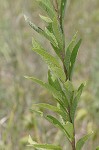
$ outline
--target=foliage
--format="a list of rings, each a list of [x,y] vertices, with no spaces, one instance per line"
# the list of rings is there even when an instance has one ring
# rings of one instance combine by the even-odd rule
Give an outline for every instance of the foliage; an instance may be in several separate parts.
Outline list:
[[[86,141],[90,136],[93,133],[89,133],[89,134],[84,136],[83,138],[79,139],[77,143],[75,143],[75,126],[74,124],[75,114],[78,104],[80,98],[85,84],[81,84],[78,89],[75,89],[72,82],[72,78],[74,67],[78,52],[81,43],[81,39],[77,41],[76,38],[77,38],[77,34],[76,33],[68,47],[66,47],[65,38],[64,27],[63,22],[64,24],[64,14],[66,6],[66,0],[60,0],[60,6],[57,0],[54,3],[49,0],[37,0],[42,9],[45,10],[47,16],[39,16],[42,20],[47,22],[47,27],[43,30],[42,28],[38,27],[33,23],[25,16],[24,15],[25,19],[32,28],[37,32],[42,35],[47,39],[48,39],[52,46],[55,52],[59,59],[57,61],[57,59],[52,55],[48,53],[42,45],[37,42],[37,40],[33,39],[33,46],[32,50],[41,56],[42,59],[47,63],[48,67],[48,83],[46,83],[34,77],[30,77],[26,76],[25,77],[32,80],[33,81],[47,89],[50,93],[51,92],[56,101],[57,101],[58,105],[54,106],[54,107],[51,105],[47,103],[39,104],[34,105],[34,106],[39,107],[41,107],[49,109],[55,112],[57,117],[55,117],[52,115],[47,115],[42,112],[40,112],[44,117],[46,119],[54,125],[54,126],[59,128],[65,135],[69,141],[71,145],[73,150],[81,150],[83,146]],[[48,144],[39,144],[34,141],[29,136],[29,144],[35,148],[39,149],[63,149],[59,146]],[[40,113],[34,108],[33,107],[33,111]],[[59,63],[59,61],[60,59],[61,63]]]
[[[26,26],[23,16],[23,13],[27,14],[35,24],[43,28],[47,23],[44,21],[42,22],[41,18],[37,17],[38,13],[41,13],[43,17],[46,12],[40,10],[35,0],[18,0],[14,2],[11,0],[1,0],[0,3],[0,111],[0,149],[5,150],[27,150],[34,149],[31,147],[26,147],[29,133],[34,138],[32,139],[40,143],[54,143],[59,144],[65,149],[71,149],[68,142],[60,131],[50,124],[44,119],[38,115],[29,111],[32,104],[34,109],[35,107],[34,103],[42,103],[47,102],[54,106],[55,102],[52,97],[47,91],[46,89],[37,86],[30,81],[24,80],[23,76],[27,74],[31,76],[34,75],[42,80],[46,81],[46,77],[47,67],[39,57],[31,51],[31,40],[32,36],[38,39],[47,50],[54,54],[47,40],[38,34],[30,28]],[[76,141],[87,132],[88,132],[94,129],[95,133],[92,139],[88,141],[86,145],[84,146],[84,150],[94,150],[97,146],[99,142],[99,118],[98,120],[99,112],[99,101],[98,99],[99,95],[98,91],[99,87],[99,82],[98,78],[99,74],[98,68],[99,64],[98,58],[99,54],[99,40],[98,36],[99,26],[99,0],[95,0],[90,3],[90,0],[82,1],[84,0],[75,0],[70,3],[70,0],[67,0],[67,7],[64,24],[65,24],[64,33],[65,31],[66,46],[70,45],[68,44],[75,32],[78,31],[79,35],[83,39],[83,43],[81,46],[81,51],[79,51],[79,56],[77,59],[75,67],[75,73],[73,77],[73,82],[76,87],[82,82],[87,81],[86,88],[83,92],[79,104],[78,108],[76,112],[75,124],[76,132]],[[40,109],[36,108],[49,114],[50,110],[41,108]],[[60,0],[59,3],[60,8]]]

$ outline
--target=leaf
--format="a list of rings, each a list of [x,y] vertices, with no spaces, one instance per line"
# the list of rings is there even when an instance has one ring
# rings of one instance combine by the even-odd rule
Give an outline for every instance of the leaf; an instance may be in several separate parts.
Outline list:
[[[83,40],[80,39],[74,48],[71,54],[70,63],[70,80],[72,77],[72,75],[75,63],[78,51],[81,44],[81,41]]]
[[[37,41],[33,39],[33,43],[37,43],[38,45],[38,49],[36,45],[36,48],[34,44],[33,47],[33,51],[34,51],[41,56],[43,60],[44,60],[55,75],[55,76],[63,81],[65,80],[65,76],[64,72],[56,58],[51,55],[42,48],[40,48],[40,45],[36,42]]]
[[[84,84],[81,84],[79,88],[78,89],[77,93],[72,103],[71,110],[70,114],[73,122],[74,122],[74,118],[76,110],[78,103],[79,100],[83,90],[84,86]]]
[[[36,0],[38,1],[40,6],[48,15],[49,17],[50,15],[51,19],[53,19],[55,15],[55,12],[52,5],[50,0]]]
[[[60,19],[60,23],[63,29],[63,25],[64,19],[65,11],[67,0],[61,0],[61,7],[60,11],[61,9]]]
[[[64,102],[57,100],[57,101],[59,104],[59,108],[61,109],[63,113],[62,114],[62,119],[64,120],[64,124],[66,121],[70,121],[69,115],[67,109],[67,108],[64,103]]]
[[[45,32],[47,39],[49,39],[50,42],[56,47],[58,47],[58,43],[53,33],[51,32],[46,28],[45,27]]]
[[[31,112],[34,112],[42,117],[44,116],[43,112],[35,109],[30,109]]]
[[[51,110],[57,113],[61,116],[64,121],[68,121],[67,116],[68,118],[68,114],[65,112],[67,111],[63,112],[65,111],[55,106],[53,106],[49,104],[44,103],[40,103],[38,104],[33,104],[33,107],[45,108],[46,109]],[[41,113],[41,111],[38,111],[36,112],[40,113],[41,116],[44,116],[42,115],[44,113],[42,111],[42,114]],[[34,111],[34,109],[32,108],[30,109]]]
[[[66,96],[65,96],[65,93],[62,91],[62,88],[60,83],[58,79],[51,72],[50,70],[48,71],[48,81],[51,86],[53,87],[62,94],[61,95],[63,95],[63,101],[60,101],[60,102],[58,101],[59,104],[60,104],[60,107],[61,107],[62,111],[64,112],[64,115],[65,117],[63,117],[68,120],[67,118],[68,118],[68,114],[66,113],[66,108],[68,108],[68,101],[66,101]],[[67,107],[65,108],[65,107]],[[66,115],[66,116],[65,116]]]
[[[49,144],[33,144],[32,146],[35,148],[42,148],[46,150],[49,150],[47,149],[52,150],[62,150],[60,146],[53,145]]]
[[[34,82],[40,84],[40,85],[48,90],[58,102],[62,107],[62,109],[63,107],[66,112],[66,109],[64,108],[68,108],[68,102],[66,102],[64,95],[59,91],[58,91],[53,87],[49,84],[42,81],[34,77],[31,77],[25,76],[25,78],[30,79]],[[64,101],[65,101],[65,102],[64,103]]]
[[[74,137],[73,132],[74,134],[74,128],[72,123],[70,122],[66,122],[65,128],[71,139],[71,141],[72,141]]]
[[[74,35],[72,39],[67,48],[68,49],[72,52],[73,49],[76,43],[78,31],[74,34]]]
[[[96,150],[99,150],[99,147],[97,147]]]
[[[64,92],[66,96],[67,100],[69,104],[70,107],[71,104],[71,98],[73,98],[74,92],[74,88],[72,84],[68,79],[64,84]]]
[[[44,103],[41,103],[37,104],[33,104],[33,107],[38,107],[48,109],[53,111],[56,112],[61,115],[62,113],[62,111],[57,107],[53,106],[49,104]]]
[[[63,37],[61,29],[58,21],[56,17],[54,17],[52,24],[53,32],[57,41],[59,45],[58,45],[61,51],[62,49],[63,51],[63,45],[64,45],[63,41]]]
[[[65,57],[64,61],[66,69],[67,69],[68,77],[71,76],[69,74],[70,64],[70,60],[72,51],[74,47],[75,41],[76,43],[77,35],[78,32],[76,32],[76,33],[73,37],[71,42],[69,44],[67,48],[65,53]]]
[[[48,150],[46,149],[52,150],[50,149],[55,150],[62,150],[60,146],[53,145],[49,144],[38,144],[37,142],[33,141],[30,135],[29,134],[29,138],[28,141],[30,145],[27,146],[33,146],[33,147],[38,149],[41,150]]]
[[[59,91],[58,91],[50,85],[49,84],[42,81],[34,77],[31,77],[25,76],[25,78],[30,79],[34,82],[37,83],[43,87],[45,87],[49,92],[53,94],[54,97],[60,101],[60,100],[63,101],[63,97]]]
[[[39,144],[37,142],[33,141],[30,135],[29,134],[28,143],[31,144],[27,146],[33,146],[35,144]],[[39,150],[44,150],[46,149],[38,148],[36,149]]]
[[[62,60],[60,50],[61,49],[57,47],[52,44],[51,43],[52,47],[59,58]]]
[[[88,134],[83,137],[77,142],[76,146],[76,150],[81,150],[83,146],[85,143],[93,133],[94,132],[92,132]]]
[[[48,17],[42,16],[44,15],[39,15],[41,19],[48,23],[52,23],[52,20]]]
[[[39,27],[37,27],[34,23],[33,24],[25,14],[24,16],[25,20],[31,27],[33,29],[38,33],[42,35],[47,39],[56,47],[58,46],[58,44],[56,40],[54,34],[53,36],[53,32],[52,34],[48,29],[45,28],[45,31]]]
[[[24,16],[25,20],[31,27],[32,28],[37,32],[41,34],[42,35],[43,34],[44,36],[44,31],[39,27],[37,27],[34,23],[33,24],[25,14]]]
[[[69,91],[71,92],[75,90],[74,89],[73,85],[71,81],[67,80],[65,83],[65,86],[68,90]]]
[[[67,137],[69,141],[70,139],[70,137],[63,124],[60,122],[54,117],[50,115],[47,115],[46,119],[50,122],[56,127],[60,128],[65,134]]]
[[[28,143],[31,144],[36,144],[38,142],[33,141],[30,135],[29,134]]]
[[[48,72],[48,80],[50,85],[54,87],[57,91],[61,91],[62,93],[62,90],[59,80],[52,74],[50,70]]]

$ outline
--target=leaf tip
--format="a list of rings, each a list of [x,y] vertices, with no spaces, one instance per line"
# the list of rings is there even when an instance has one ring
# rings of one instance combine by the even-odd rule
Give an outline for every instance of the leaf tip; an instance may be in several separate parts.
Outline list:
[[[23,15],[26,22],[28,22],[28,18],[25,14]]]
[[[24,76],[24,78],[28,79],[28,76]]]

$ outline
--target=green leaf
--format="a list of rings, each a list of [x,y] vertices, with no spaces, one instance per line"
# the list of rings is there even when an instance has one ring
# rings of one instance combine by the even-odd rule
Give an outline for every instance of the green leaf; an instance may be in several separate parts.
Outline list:
[[[65,134],[67,136],[68,140],[72,140],[70,138],[70,136],[66,130],[63,124],[58,120],[54,117],[50,115],[47,115],[46,119],[50,122],[56,127],[60,128]]]
[[[71,104],[71,99],[73,96],[74,92],[74,88],[72,84],[68,79],[64,84],[64,92],[66,96],[67,100],[69,104],[70,106]]]
[[[27,146],[32,146],[37,149],[42,150],[49,150],[47,149],[52,150],[62,150],[60,146],[53,145],[49,144],[38,144],[37,142],[33,141],[30,135],[29,134],[29,138],[28,141],[30,145]]]
[[[52,47],[59,58],[62,60],[60,50],[61,49],[57,47],[52,44],[51,43]]]
[[[54,87],[57,91],[61,91],[62,93],[62,90],[59,80],[55,77],[54,73],[53,75],[49,69],[48,74],[48,80],[50,85]]]
[[[64,72],[56,58],[51,55],[42,48],[39,48],[40,47],[40,43],[39,45],[33,38],[33,43],[37,43],[38,44],[38,49],[36,45],[36,48],[34,44],[33,47],[33,51],[34,51],[42,57],[42,58],[47,64],[51,70],[55,75],[55,76],[63,81],[65,80],[65,76]]]
[[[48,23],[52,23],[52,20],[48,17],[41,15],[39,15],[41,19]]]
[[[34,112],[42,117],[44,116],[43,112],[35,109],[30,109],[31,112]]]
[[[71,110],[70,114],[73,122],[74,122],[74,118],[76,110],[78,103],[79,100],[83,90],[84,86],[84,84],[81,84],[79,88],[78,89],[77,93],[72,103]]]
[[[33,147],[38,149],[41,148],[39,149],[43,148],[43,150],[62,150],[60,146],[53,145],[49,144],[34,144],[29,146],[33,146]]]
[[[51,16],[51,19],[53,19],[56,13],[55,12],[53,8],[53,5],[52,5],[50,0],[36,0],[38,1],[41,8],[47,13],[50,18]]]
[[[37,142],[33,141],[30,135],[29,134],[28,143],[31,144],[27,146],[33,146],[35,144],[39,144]],[[44,150],[46,149],[38,148],[36,149],[39,150]]]
[[[37,104],[33,104],[33,107],[38,107],[48,109],[53,111],[56,112],[61,115],[62,113],[62,111],[57,107],[53,106],[49,104],[44,103],[41,103]]]
[[[60,23],[63,29],[64,18],[66,5],[67,0],[61,0],[61,7],[60,11],[61,9],[60,19]]]
[[[33,24],[25,14],[24,16],[25,20],[31,27],[32,28],[37,32],[41,34],[44,34],[44,31],[39,27],[37,27],[34,23]]]
[[[33,29],[38,33],[42,35],[47,39],[56,47],[58,47],[58,44],[56,39],[54,35],[53,36],[53,32],[52,34],[48,29],[45,28],[45,31],[39,27],[37,27],[34,23],[33,24],[25,14],[24,17],[26,21],[31,27]]]
[[[72,39],[67,48],[68,49],[72,52],[73,49],[76,43],[78,31],[74,34],[74,35]]]
[[[68,113],[67,115],[66,111],[63,110],[58,107],[50,105],[51,104],[42,103],[38,103],[40,104],[33,104],[33,107],[37,107],[47,109],[53,111],[57,113],[61,116],[64,121],[65,121],[69,120],[66,118],[69,118]],[[39,111],[36,112],[38,113],[42,116],[43,116],[43,112]],[[32,108],[30,109],[34,111],[34,109]]]
[[[52,24],[53,32],[59,45],[60,50],[62,51],[63,49],[64,42],[63,44],[64,40],[63,42],[63,37],[61,29],[59,23],[57,19],[57,17],[54,17]]]
[[[34,82],[37,83],[48,90],[53,96],[62,107],[63,108],[65,109],[63,110],[67,110],[65,108],[69,107],[68,106],[68,102],[66,102],[64,95],[59,91],[58,91],[53,87],[49,84],[42,81],[34,77],[31,77],[25,76],[25,78],[30,79]],[[64,103],[64,101],[65,101],[65,102]]]
[[[72,141],[74,137],[73,132],[74,134],[74,128],[72,123],[70,122],[66,122],[65,128],[71,139]]]
[[[80,150],[84,147],[83,146],[85,143],[93,133],[94,132],[92,132],[88,134],[83,137],[77,142],[76,146],[76,150]]]
[[[74,91],[74,87],[71,81],[67,80],[65,83],[65,86],[68,90],[69,91],[71,92]]]
[[[29,134],[28,143],[31,144],[36,144],[38,142],[33,141],[30,135]]]
[[[82,42],[81,38],[73,49],[72,54],[71,52],[70,65],[70,79],[72,79],[72,75],[75,63],[78,51],[81,44],[81,40]]]
[[[99,150],[99,147],[97,147],[96,150]]]
[[[45,29],[45,33],[47,38],[54,46],[58,48],[58,43],[53,33],[51,32],[46,28]]]
[[[42,81],[34,77],[31,77],[25,76],[25,78],[30,79],[34,82],[37,83],[43,87],[45,87],[54,97],[60,101],[60,100],[63,101],[63,97],[59,91],[58,91],[50,85],[49,84]]]
[[[70,60],[72,51],[74,47],[75,41],[76,43],[77,35],[77,31],[76,34],[73,36],[72,41],[71,41],[66,49],[64,62],[65,64],[66,70],[67,68],[68,78],[70,75],[69,74],[70,64]]]

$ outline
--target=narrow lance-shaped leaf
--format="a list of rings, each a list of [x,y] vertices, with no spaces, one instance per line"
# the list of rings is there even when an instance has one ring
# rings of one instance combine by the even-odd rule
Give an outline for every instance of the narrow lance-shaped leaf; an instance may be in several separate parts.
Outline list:
[[[35,109],[30,109],[30,111],[39,115],[42,117],[44,116],[43,112]]]
[[[44,31],[39,27],[37,27],[34,23],[33,24],[25,14],[24,16],[25,20],[31,27],[32,28],[37,32],[41,34],[44,34]]]
[[[76,110],[78,103],[79,100],[83,90],[84,86],[84,84],[80,84],[82,85],[78,88],[77,94],[74,99],[72,103],[71,110],[70,114],[73,122],[74,122],[74,118]]]
[[[49,84],[53,86],[57,91],[61,91],[62,93],[62,88],[60,84],[59,79],[55,77],[55,75],[51,73],[50,69],[48,72],[48,80]]]
[[[52,23],[52,20],[48,17],[41,15],[39,15],[41,19],[48,23]]]
[[[34,51],[41,56],[43,60],[47,63],[52,72],[56,75],[56,77],[61,79],[63,82],[65,79],[65,75],[59,63],[56,58],[51,55],[42,48],[39,48],[40,46],[39,45],[41,44],[38,44],[36,40],[33,39],[33,43],[35,43],[39,46],[38,47],[38,49],[36,45],[36,48],[35,45],[36,44],[33,45],[33,51]]]
[[[72,95],[73,97],[73,93],[74,89],[72,83],[68,80],[63,84],[64,88],[64,92],[66,97],[70,107],[70,104],[71,100],[70,102]]]
[[[70,62],[70,81],[72,79],[72,75],[75,63],[78,51],[81,44],[81,41],[83,40],[80,39],[74,48],[71,55]]]
[[[52,5],[50,0],[36,0],[39,2],[39,6],[47,13],[50,18],[51,16],[51,19],[53,19],[56,13],[53,8],[53,5]]]
[[[71,142],[74,138],[74,134],[73,136],[74,130],[74,128],[72,123],[70,122],[66,122],[66,125],[64,126],[71,139]]]
[[[47,115],[46,119],[54,125],[54,126],[59,128],[64,132],[70,142],[71,139],[70,136],[66,130],[64,126],[59,120],[54,117],[50,115]]]
[[[62,110],[63,109],[63,111],[65,111],[64,113],[65,113],[66,116],[67,116],[65,112],[66,112],[66,110],[68,108],[68,101],[66,101],[66,96],[65,96],[65,93],[63,92],[61,85],[60,85],[59,79],[55,77],[55,75],[53,74],[53,77],[52,77],[52,75],[51,75],[51,71],[48,71],[48,81],[50,85],[52,86],[53,88],[55,88],[56,90],[61,93],[61,95],[62,95],[63,99],[62,99],[63,101],[58,101],[59,104],[60,104]],[[52,78],[54,78],[52,79]],[[68,117],[67,118],[68,118]]]
[[[34,82],[37,83],[43,87],[45,87],[56,99],[61,105],[64,105],[63,100],[64,98],[62,94],[50,85],[49,84],[42,81],[34,77],[31,77],[25,76],[25,78],[30,79]],[[67,105],[68,107],[68,104]]]
[[[70,75],[69,74],[70,64],[70,60],[72,51],[74,47],[75,41],[76,43],[77,35],[77,31],[76,34],[73,36],[72,41],[71,41],[66,49],[64,62],[65,64],[66,70],[67,68],[68,78]]]
[[[61,115],[62,113],[62,112],[59,108],[46,103],[41,103],[37,104],[33,104],[33,107],[31,109],[34,107],[36,107],[48,109],[53,111],[56,112]]]
[[[31,136],[30,135],[28,141],[30,145],[27,146],[31,146],[39,150],[62,150],[60,146],[49,144],[39,144],[36,142],[32,140]]]
[[[68,114],[66,113],[67,112],[55,106],[49,105],[51,104],[44,103],[40,103],[38,104],[33,104],[33,108],[32,106],[31,111],[33,110],[34,112],[34,108],[37,107],[47,109],[57,113],[57,114],[61,116],[64,121],[68,121],[67,117],[68,119]],[[39,111],[36,112],[38,113],[42,116],[43,116],[43,112]]]
[[[32,146],[34,144],[39,144],[37,142],[33,141],[31,136],[29,135],[28,141],[29,145],[27,146]],[[46,149],[38,148],[36,149],[39,150],[44,150]]]
[[[52,44],[51,43],[53,50],[54,48],[55,53],[57,54],[60,59],[61,60],[62,60],[61,55],[60,48],[57,47]]]
[[[45,31],[39,27],[37,27],[34,23],[33,24],[25,14],[24,16],[25,20],[31,27],[33,29],[38,33],[45,37],[46,38],[56,47],[58,47],[58,44],[56,40],[54,34],[53,36],[53,32],[52,34],[49,30],[48,31],[45,27]]]
[[[36,148],[43,148],[45,150],[61,150],[63,149],[59,146],[48,144],[34,144],[33,147]]]
[[[63,38],[62,31],[60,27],[59,23],[56,17],[54,17],[52,24],[53,32],[59,45],[60,50],[63,50],[64,43]]]
[[[58,43],[56,39],[56,38],[52,32],[49,31],[51,30],[48,30],[45,26],[45,31],[44,31],[48,40],[56,47],[58,48]]]
[[[94,132],[92,132],[88,134],[83,137],[77,142],[76,146],[76,150],[81,150],[83,147],[85,143],[93,133]]]
[[[39,115],[42,117],[44,117],[46,120],[46,117],[43,112],[44,111],[36,110],[36,106],[37,107],[38,107],[41,108],[39,107],[51,110],[54,112],[56,112],[63,120],[65,124],[66,121],[70,121],[68,113],[65,111],[64,110],[63,106],[62,108],[63,104],[61,104],[61,103],[58,99],[57,101],[59,104],[60,108],[47,104],[43,103],[38,104],[34,104],[32,108],[31,107],[30,111]],[[35,108],[33,108],[34,106]]]
[[[65,11],[67,0],[61,0],[61,5],[60,12],[61,10],[60,18],[60,22],[62,29],[63,27],[64,19]]]

